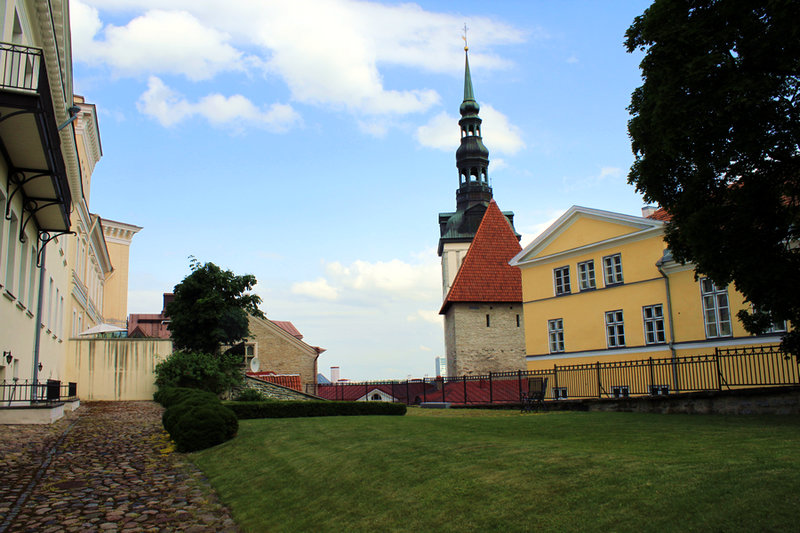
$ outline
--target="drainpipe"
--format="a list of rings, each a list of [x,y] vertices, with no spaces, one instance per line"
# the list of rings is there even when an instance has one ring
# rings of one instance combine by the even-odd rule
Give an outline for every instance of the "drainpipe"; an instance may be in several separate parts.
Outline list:
[[[39,288],[35,326],[35,334],[33,368],[32,378],[33,387],[33,391],[36,391],[36,386],[38,382],[38,372],[40,349],[40,344],[42,324],[42,320],[44,293],[45,277],[46,253],[46,246],[43,246],[42,251],[40,272],[39,275]]]
[[[659,272],[664,279],[668,311],[669,325],[669,331],[670,337],[669,342],[669,346],[671,354],[673,378],[677,392],[679,392],[680,388],[678,380],[676,356],[676,350],[674,346],[674,336],[673,313],[671,299],[671,293],[668,275],[663,270],[661,261],[657,261],[656,265]]]

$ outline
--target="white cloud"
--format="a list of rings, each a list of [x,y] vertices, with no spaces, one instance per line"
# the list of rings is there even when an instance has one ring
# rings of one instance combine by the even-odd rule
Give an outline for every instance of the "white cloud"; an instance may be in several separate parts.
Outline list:
[[[102,62],[108,64],[117,75],[136,75],[140,73],[163,73],[180,74],[194,81],[213,78],[219,71],[244,70],[243,54],[228,43],[230,36],[224,32],[204,24],[190,13],[183,11],[151,10],[133,19],[123,26],[107,25],[103,28],[97,10],[75,2],[77,10],[73,12],[74,32],[79,37],[74,41],[75,57],[88,62]]]
[[[512,64],[491,51],[493,46],[523,42],[527,36],[521,30],[489,18],[481,17],[469,18],[426,10],[415,4],[386,5],[373,2],[343,0],[287,2],[280,0],[227,0],[223,9],[213,0],[172,0],[169,10],[154,0],[73,0],[73,35],[77,37],[75,58],[80,61],[107,64],[116,74],[135,76],[175,72],[193,80],[208,79],[222,71],[251,71],[254,65],[283,80],[295,101],[370,115],[422,113],[439,103],[440,95],[426,87],[387,87],[380,71],[384,66],[398,66],[452,74],[458,74],[464,66],[459,34],[464,21],[470,26],[471,65],[484,71],[511,68]],[[118,18],[135,14],[128,22],[119,26],[100,22],[110,11]]]
[[[284,131],[302,122],[299,115],[289,104],[274,104],[262,110],[242,95],[225,96],[218,94],[210,94],[192,104],[181,95],[164,84],[159,78],[152,76],[148,81],[148,89],[141,96],[137,104],[139,111],[156,119],[165,127],[172,126],[194,116],[201,116],[215,126],[229,125],[237,129],[246,124],[267,127],[274,131]]]
[[[438,313],[438,309],[418,309],[416,312],[408,316],[407,319],[408,321],[413,322],[421,320],[434,324],[439,325],[443,325],[443,317]]]
[[[323,278],[318,278],[317,280],[300,282],[294,283],[291,288],[292,294],[302,295],[325,300],[336,300],[339,296],[339,290],[333,287]]]
[[[512,124],[504,114],[489,105],[482,105],[480,112],[483,122],[481,128],[482,137],[490,152],[512,155],[516,153],[525,146],[520,128]],[[432,118],[425,124],[417,128],[416,139],[421,145],[445,151],[454,151],[460,143],[460,132],[457,117],[443,111]]]
[[[419,264],[414,264],[395,259],[388,261],[369,262],[358,260],[347,266],[337,262],[328,263],[325,270],[328,277],[333,285],[352,292],[366,293],[376,296],[415,300],[425,300],[430,298],[432,294],[438,294],[438,285],[440,276],[439,267],[434,257],[431,261]]]

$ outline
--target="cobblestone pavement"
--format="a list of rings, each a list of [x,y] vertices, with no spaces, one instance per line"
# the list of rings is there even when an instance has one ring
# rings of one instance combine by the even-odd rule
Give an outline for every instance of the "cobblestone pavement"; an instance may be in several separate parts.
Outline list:
[[[0,425],[0,532],[58,532],[99,531],[140,532],[185,531],[189,533],[238,531],[227,509],[220,503],[201,472],[175,452],[160,422],[162,408],[153,402],[90,402],[51,425]]]

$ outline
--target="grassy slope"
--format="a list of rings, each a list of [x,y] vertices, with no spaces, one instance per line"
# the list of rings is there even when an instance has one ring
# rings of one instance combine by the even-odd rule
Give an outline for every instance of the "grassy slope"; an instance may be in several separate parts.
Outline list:
[[[598,413],[553,413],[534,415],[480,411],[437,411],[412,409],[406,417],[344,417],[242,421],[237,439],[190,457],[203,469],[245,531],[656,531],[796,530],[800,485],[800,417],[740,417]]]

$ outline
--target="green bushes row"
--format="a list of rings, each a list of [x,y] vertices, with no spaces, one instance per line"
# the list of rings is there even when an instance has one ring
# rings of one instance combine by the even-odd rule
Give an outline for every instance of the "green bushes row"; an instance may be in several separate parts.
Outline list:
[[[154,394],[154,399],[167,408],[162,416],[162,424],[176,444],[178,451],[185,452],[196,451],[220,444],[234,437],[238,430],[238,420],[234,412],[224,406],[215,394],[197,389],[185,388],[164,388]]]
[[[279,418],[330,416],[383,415],[404,415],[407,409],[406,404],[382,402],[348,402],[326,401],[280,401],[278,402],[226,402],[226,406],[230,408],[236,415],[238,419]]]

